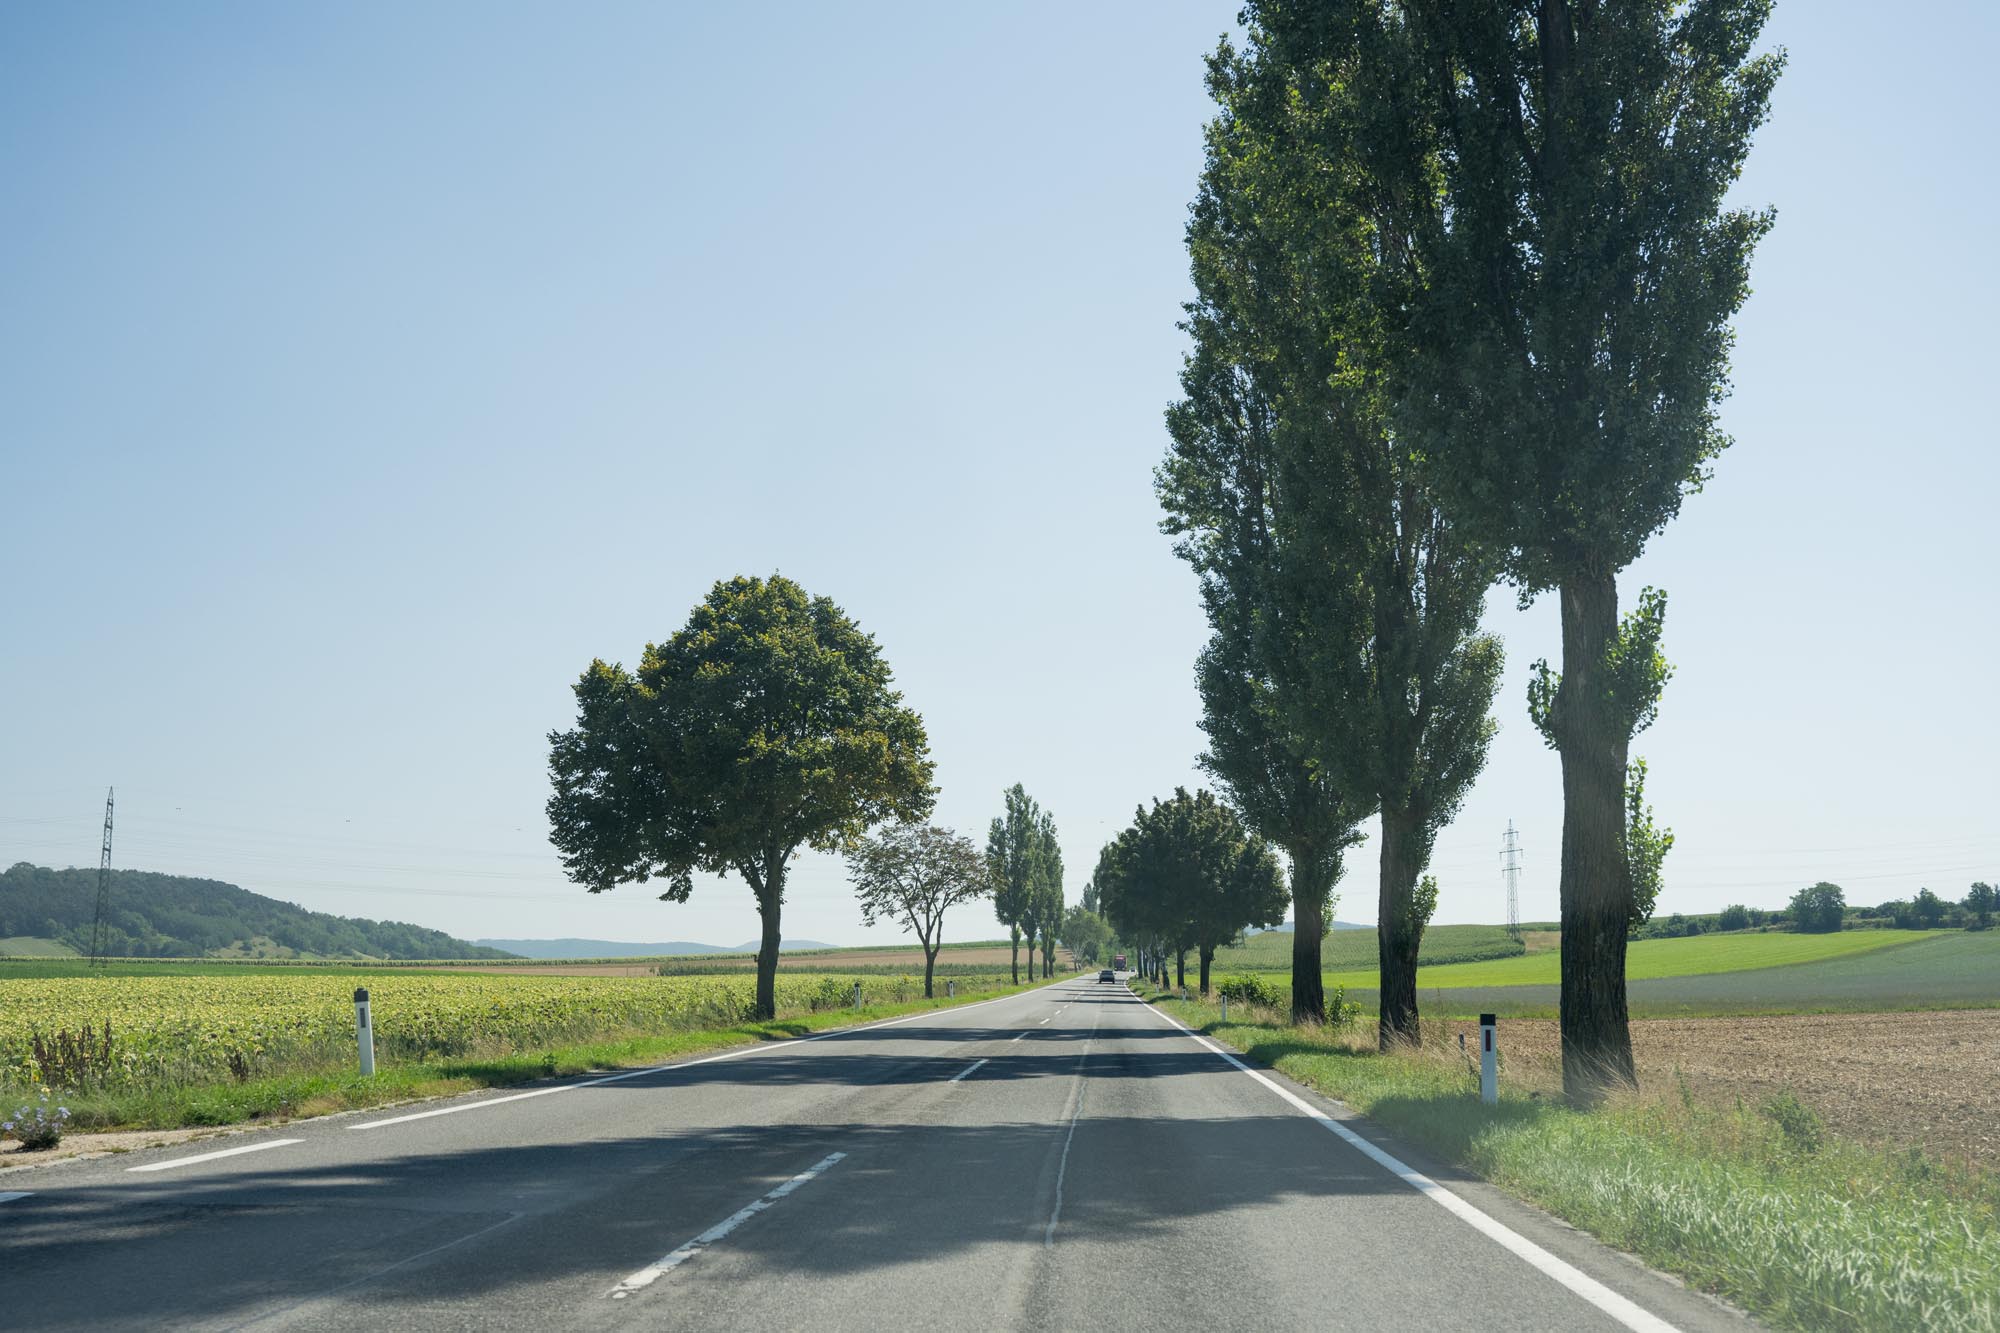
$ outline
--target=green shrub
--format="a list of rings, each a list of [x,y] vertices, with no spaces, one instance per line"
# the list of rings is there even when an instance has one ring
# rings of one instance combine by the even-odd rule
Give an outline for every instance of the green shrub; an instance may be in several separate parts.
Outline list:
[[[1289,1006],[1289,995],[1276,985],[1266,982],[1254,975],[1224,977],[1217,987],[1218,995],[1234,1002],[1276,1009]]]
[[[1783,1091],[1767,1101],[1761,1109],[1764,1115],[1776,1124],[1788,1144],[1802,1153],[1816,1153],[1825,1142],[1825,1131],[1820,1117],[1788,1091]]]

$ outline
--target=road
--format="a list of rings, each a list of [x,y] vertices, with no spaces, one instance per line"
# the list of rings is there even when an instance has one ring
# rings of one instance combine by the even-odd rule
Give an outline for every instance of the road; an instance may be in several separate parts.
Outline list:
[[[638,1072],[315,1120],[167,1148],[0,1173],[0,1327],[23,1328],[671,1327],[676,1328],[1157,1328],[1576,1329],[1746,1327],[1731,1314],[1478,1183],[1449,1179],[1398,1147],[1387,1166],[1355,1145],[1380,1135],[1286,1079],[1246,1070],[1127,992],[1087,977],[980,1004]]]

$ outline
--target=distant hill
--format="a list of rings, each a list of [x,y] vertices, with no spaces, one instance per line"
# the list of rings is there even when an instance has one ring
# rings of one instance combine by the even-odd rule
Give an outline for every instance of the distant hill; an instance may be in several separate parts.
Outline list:
[[[108,953],[118,957],[294,957],[413,959],[503,958],[513,955],[413,925],[318,913],[223,882],[133,870],[113,870],[109,888]],[[15,936],[1,952],[31,953],[30,941],[47,941],[84,954],[90,949],[98,873],[95,869],[52,869],[21,862],[0,874],[0,940]]]
[[[645,943],[569,938],[556,939],[481,939],[478,944],[532,959],[561,959],[663,957],[709,954],[754,953],[761,947],[759,940],[732,947],[685,941]],[[811,940],[784,939],[781,945],[782,951],[820,950],[838,947]]]

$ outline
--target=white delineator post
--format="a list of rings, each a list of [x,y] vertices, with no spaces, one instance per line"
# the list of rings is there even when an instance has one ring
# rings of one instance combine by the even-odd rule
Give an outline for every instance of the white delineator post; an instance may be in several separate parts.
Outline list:
[[[357,988],[354,993],[360,1073],[365,1077],[371,1077],[375,1071],[373,1040],[369,993],[365,988]]]
[[[1226,994],[1220,995],[1220,1018],[1222,1022],[1226,1023],[1228,1018],[1228,999]]]
[[[1489,1105],[1497,1104],[1497,1061],[1496,1030],[1497,1016],[1491,1012],[1480,1015],[1481,1049],[1480,1081],[1482,1101]]]
[[[947,980],[947,998],[951,999],[955,998],[955,981]]]
[[[862,1003],[862,984],[859,980],[854,983],[853,1003],[854,1007],[859,1008]]]

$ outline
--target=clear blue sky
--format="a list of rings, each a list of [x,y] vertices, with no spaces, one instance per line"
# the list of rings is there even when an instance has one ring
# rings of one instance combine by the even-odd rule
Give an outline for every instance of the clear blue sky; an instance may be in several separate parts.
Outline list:
[[[571,720],[570,684],[593,655],[632,662],[722,576],[779,570],[840,601],[883,645],[939,757],[940,819],[977,836],[1017,779],[1058,816],[1073,894],[1136,802],[1200,780],[1192,659],[1205,633],[1190,576],[1158,533],[1150,482],[1181,352],[1182,222],[1199,164],[1202,56],[1234,19],[1233,2],[1074,6],[10,6],[0,17],[0,627],[0,862],[94,865],[104,786],[119,787],[117,864],[209,875],[329,911],[406,919],[465,935],[750,940],[756,915],[740,881],[703,884],[687,906],[567,887],[545,838],[546,732]],[[1781,215],[1755,266],[1718,477],[1622,581],[1670,589],[1667,650],[1677,667],[1658,725],[1639,739],[1659,817],[1677,831],[1661,911],[1776,903],[1820,877],[1869,902],[2000,875],[1994,502],[1995,111],[1986,92],[2000,16],[1969,2],[1890,23],[1878,5],[1785,0],[1770,33],[1793,57],[1741,190]],[[1510,654],[1490,768],[1438,850],[1442,920],[1499,920],[1498,843],[1510,817],[1527,846],[1523,914],[1555,915],[1560,769],[1523,716],[1527,665],[1558,650],[1552,609],[1496,593],[1489,618]],[[788,935],[868,942],[836,862],[808,860],[794,878]],[[1373,921],[1373,849],[1351,862],[1340,916]],[[995,933],[978,907],[950,923],[956,939]]]

